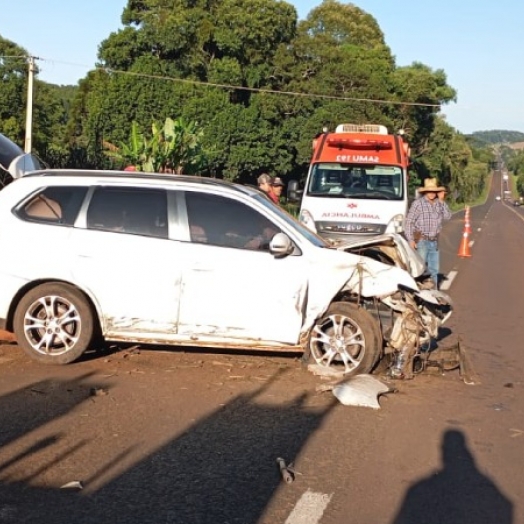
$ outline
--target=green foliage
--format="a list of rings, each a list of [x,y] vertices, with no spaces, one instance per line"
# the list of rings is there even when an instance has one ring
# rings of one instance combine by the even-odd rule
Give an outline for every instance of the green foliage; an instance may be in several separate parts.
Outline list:
[[[0,36],[0,54],[3,58],[0,59],[0,77],[2,80],[2,87],[0,90],[0,133],[4,134],[16,143],[23,144],[25,137],[25,121],[27,82],[28,71],[27,62],[27,51],[8,40],[4,39]]]
[[[127,142],[120,142],[118,146],[108,142],[104,144],[107,156],[115,160],[120,168],[124,168],[128,166],[134,166],[142,170],[144,165],[147,161],[147,142],[136,121],[133,120],[129,137]]]
[[[520,196],[524,196],[524,150],[520,150],[517,152],[513,151],[513,153],[507,161],[507,166],[509,170],[513,173],[516,178],[515,179],[516,190]]]
[[[341,122],[385,124],[392,131],[404,129],[412,151],[411,185],[419,184],[425,176],[436,176],[451,187],[457,200],[469,200],[481,186],[494,152],[482,143],[465,138],[444,122],[439,108],[456,99],[456,91],[448,85],[445,73],[420,63],[398,68],[380,27],[373,16],[351,3],[325,0],[299,22],[295,8],[284,0],[128,0],[122,18],[124,28],[110,34],[99,46],[99,69],[91,72],[75,86],[53,86],[37,81],[35,87],[34,148],[51,165],[59,167],[110,168],[132,164],[148,170],[198,173],[251,183],[262,170],[279,176],[304,178],[310,160],[312,139],[325,127],[332,129]],[[11,42],[0,39],[0,53],[23,59],[0,61],[3,85],[0,95],[0,131],[19,142],[23,141],[27,73],[26,52]]]
[[[107,156],[115,160],[120,168],[132,165],[141,171],[186,174],[193,174],[198,173],[205,167],[206,157],[202,148],[203,131],[193,122],[186,122],[181,117],[175,120],[167,117],[163,125],[153,122],[151,129],[151,133],[149,137],[141,131],[139,125],[134,121],[131,127],[131,131],[127,142],[120,142],[117,146],[109,142],[104,143]]]
[[[145,165],[147,171],[152,171],[169,172],[180,174],[195,174],[200,172],[206,164],[206,156],[202,147],[203,130],[199,129],[197,122],[186,122],[182,117],[175,120],[167,118],[163,126],[153,123],[148,162]]]
[[[517,178],[516,179],[516,187],[517,191],[520,196],[524,196],[524,171],[523,173],[519,174]]]
[[[524,133],[519,131],[501,130],[491,130],[487,131],[477,131],[471,134],[470,137],[485,145],[491,144],[494,145],[501,144],[510,143],[524,142]]]
[[[32,141],[33,151],[45,162],[58,168],[62,165],[57,160],[68,154],[67,149],[66,128],[69,109],[72,97],[72,92],[70,88],[57,86],[40,81],[36,78],[33,89],[33,102]],[[25,125],[27,98],[28,72],[28,54],[25,50],[13,43],[0,37],[0,56],[5,57],[0,60],[0,76],[2,80],[2,88],[0,92],[0,131],[18,144],[25,144]]]
[[[494,158],[491,149],[481,150],[472,149],[464,136],[458,133],[441,118],[436,118],[434,128],[429,136],[424,149],[413,160],[413,169],[421,180],[429,176],[438,178],[440,183],[448,186],[450,193],[450,199],[452,203],[470,203],[474,201],[481,195],[485,188],[488,180],[490,164]]]

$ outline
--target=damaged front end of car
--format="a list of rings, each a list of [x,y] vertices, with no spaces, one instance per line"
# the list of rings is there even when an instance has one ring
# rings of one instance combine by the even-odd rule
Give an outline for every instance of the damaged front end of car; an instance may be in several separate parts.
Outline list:
[[[352,276],[334,300],[355,304],[369,312],[378,324],[381,337],[380,355],[376,360],[375,365],[381,361],[386,363],[388,376],[397,379],[410,379],[424,367],[428,352],[439,335],[439,329],[449,318],[453,310],[452,300],[448,295],[436,289],[432,289],[425,272],[424,263],[416,251],[412,249],[404,238],[395,234],[391,234],[337,246],[337,249],[362,256]]]
[[[399,292],[381,299],[382,304],[387,306],[392,311],[392,319],[391,323],[384,332],[384,355],[389,358],[388,374],[394,379],[406,379],[413,378],[414,374],[423,370],[425,358],[433,343],[439,337],[439,329],[448,319],[452,313],[453,305],[449,296],[437,290],[416,290],[399,286]]]

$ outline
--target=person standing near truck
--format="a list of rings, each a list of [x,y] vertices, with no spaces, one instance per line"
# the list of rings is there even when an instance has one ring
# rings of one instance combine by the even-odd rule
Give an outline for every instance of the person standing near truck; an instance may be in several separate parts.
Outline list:
[[[258,177],[257,181],[259,189],[263,191],[274,203],[279,204],[279,200],[273,189],[273,180],[271,176],[267,173],[263,173]]]
[[[451,212],[445,200],[447,191],[445,187],[439,186],[436,178],[426,178],[424,182],[424,186],[418,189],[420,196],[412,204],[405,219],[405,235],[412,248],[416,249],[425,263],[437,290],[439,283],[438,279],[440,266],[440,253],[438,245],[438,239],[444,221],[451,219]]]
[[[280,203],[281,201],[282,193],[284,188],[284,184],[281,178],[279,177],[275,177],[272,182],[272,189],[277,199],[277,202]]]

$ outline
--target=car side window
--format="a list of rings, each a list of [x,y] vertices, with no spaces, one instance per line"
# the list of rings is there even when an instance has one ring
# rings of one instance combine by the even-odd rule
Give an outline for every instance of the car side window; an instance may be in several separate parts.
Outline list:
[[[186,202],[191,241],[195,243],[201,243],[224,247],[268,251],[270,241],[280,230],[277,226],[256,210],[243,203],[226,197],[210,194],[195,192],[186,192]]]
[[[127,187],[97,187],[94,192],[87,211],[87,228],[92,229],[163,238],[168,238],[167,213],[167,195],[165,190],[158,189]]]
[[[36,194],[19,209],[17,215],[26,220],[44,223],[51,223],[72,226],[76,219],[88,188],[79,186],[51,186],[44,189]]]

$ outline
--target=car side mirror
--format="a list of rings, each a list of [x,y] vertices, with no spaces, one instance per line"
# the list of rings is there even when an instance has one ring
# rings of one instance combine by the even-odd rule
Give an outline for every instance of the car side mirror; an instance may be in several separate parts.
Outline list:
[[[271,254],[278,258],[284,257],[290,255],[294,250],[294,245],[290,238],[286,234],[281,232],[276,234],[271,240],[269,246],[269,250]]]
[[[288,184],[287,191],[287,200],[292,203],[298,203],[301,199],[303,192],[303,190],[299,188],[299,182],[295,180],[290,180]]]

